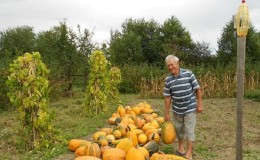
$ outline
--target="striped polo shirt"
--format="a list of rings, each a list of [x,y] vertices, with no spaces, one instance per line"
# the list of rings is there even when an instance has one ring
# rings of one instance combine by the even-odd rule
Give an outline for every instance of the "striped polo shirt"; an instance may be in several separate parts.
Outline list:
[[[162,94],[166,97],[167,96],[171,96],[172,98],[172,111],[178,114],[184,114],[196,111],[196,95],[195,90],[199,88],[201,88],[200,87],[196,78],[192,71],[185,69],[180,68],[179,74],[176,78],[171,74],[166,77],[165,82],[164,93]]]

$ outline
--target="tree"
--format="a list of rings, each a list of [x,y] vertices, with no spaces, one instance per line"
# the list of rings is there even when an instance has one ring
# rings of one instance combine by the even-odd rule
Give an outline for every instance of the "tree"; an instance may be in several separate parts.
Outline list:
[[[196,66],[203,65],[201,64],[208,65],[214,65],[214,61],[217,61],[214,59],[216,59],[214,55],[211,55],[211,51],[212,52],[209,46],[209,43],[203,42],[197,42],[196,41],[195,46],[191,53],[190,59],[192,59],[191,65],[192,64]]]
[[[29,52],[33,51],[33,48],[35,44],[35,33],[33,32],[33,28],[28,26],[19,26],[21,27],[11,28],[10,28],[4,31],[0,32],[0,53],[1,57],[0,62],[0,67],[6,67],[12,60],[25,53],[25,52]]]
[[[169,54],[174,54],[180,58],[180,60],[184,61],[186,63],[190,63],[191,60],[189,56],[191,53],[191,51],[194,47],[194,45],[191,37],[190,34],[177,18],[173,16],[172,15],[169,19],[165,20],[161,28],[161,41],[163,45],[163,57],[167,57],[165,56]]]
[[[58,26],[56,26],[49,30],[39,33],[37,37],[37,42],[36,49],[41,52],[43,56],[43,60],[51,69],[51,75],[55,79],[60,79],[65,82],[64,84],[63,92],[66,92],[67,95],[71,95],[73,78],[73,75],[84,72],[84,68],[85,68],[84,64],[86,64],[86,58],[92,48],[90,48],[90,43],[88,38],[92,36],[85,30],[82,37],[81,33],[78,35],[63,22]]]
[[[140,37],[139,37],[134,33],[133,32],[127,33],[123,35],[123,34],[117,31],[111,33],[111,41],[109,51],[110,56],[111,54],[111,58],[110,58],[113,63],[117,65],[123,65],[126,61],[135,64],[139,64],[144,62],[146,60],[145,59],[141,51],[141,46]]]
[[[218,49],[217,53],[218,61],[225,65],[229,64],[231,62],[236,62],[237,49],[237,45],[236,34],[234,27],[234,21],[232,18],[226,25],[223,29],[222,32],[220,39],[218,41]],[[260,61],[260,45],[259,41],[257,37],[257,33],[252,25],[249,29],[248,34],[246,38],[246,62],[249,63],[256,63]]]
[[[82,34],[81,30],[80,25],[78,25],[78,33],[79,34],[75,35],[77,47],[77,50],[84,56],[84,60],[83,60],[85,65],[84,66],[84,79],[82,91],[84,91],[86,90],[87,82],[87,78],[89,67],[88,62],[87,64],[90,55],[93,50],[95,46],[92,42],[93,33],[86,29],[85,28]]]
[[[122,32],[117,31],[111,32],[111,38],[110,43],[109,54],[111,54],[111,61],[117,64],[124,64],[126,60],[139,65],[145,63],[150,65],[163,66],[164,57],[169,54],[175,54],[181,58],[179,59],[189,62],[189,55],[195,45],[193,43],[190,35],[188,31],[183,27],[178,19],[172,16],[172,17],[166,20],[162,26],[154,20],[145,21],[145,19],[140,19],[136,20],[132,19],[127,19],[122,25]]]
[[[160,47],[159,38],[160,33],[159,30],[159,24],[153,20],[147,21],[143,19],[134,20],[130,18],[125,21],[122,25],[122,32],[117,31],[111,32],[111,36],[109,52],[111,55],[111,61],[117,64],[124,64],[126,60],[132,62],[130,63],[139,64],[145,63],[152,64],[158,62],[158,58],[161,58],[159,53],[161,49]]]

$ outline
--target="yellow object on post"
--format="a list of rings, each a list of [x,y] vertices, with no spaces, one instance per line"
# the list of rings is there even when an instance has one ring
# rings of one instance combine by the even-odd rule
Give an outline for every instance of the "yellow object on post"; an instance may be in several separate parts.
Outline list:
[[[247,4],[246,5],[245,0],[242,0],[242,4],[239,6],[237,14],[235,15],[234,24],[234,28],[238,29],[237,30],[237,36],[239,37],[246,36],[248,31],[248,29],[250,25],[249,10]]]

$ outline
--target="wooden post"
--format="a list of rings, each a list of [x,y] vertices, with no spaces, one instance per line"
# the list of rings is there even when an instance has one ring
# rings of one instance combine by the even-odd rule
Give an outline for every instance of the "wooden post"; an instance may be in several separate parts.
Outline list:
[[[245,65],[245,50],[246,40],[246,36],[241,36],[243,37],[237,37],[237,122],[236,141],[236,160],[242,160],[243,146],[243,141],[242,143],[243,138],[242,134],[243,128],[243,109],[244,101],[243,103],[244,89],[244,83]]]

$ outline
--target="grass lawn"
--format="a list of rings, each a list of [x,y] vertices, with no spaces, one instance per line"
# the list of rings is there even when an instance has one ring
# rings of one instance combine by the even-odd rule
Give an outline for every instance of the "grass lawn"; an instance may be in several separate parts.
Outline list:
[[[111,107],[106,115],[98,115],[91,118],[83,117],[81,105],[83,101],[81,93],[72,98],[61,98],[50,103],[50,108],[56,114],[53,123],[54,127],[58,129],[64,141],[54,144],[54,148],[41,151],[33,151],[29,152],[22,149],[23,143],[19,134],[19,123],[17,119],[17,113],[15,110],[11,110],[1,113],[0,120],[0,159],[53,159],[58,160],[65,159],[72,160],[74,157],[74,153],[69,151],[67,147],[67,141],[74,138],[84,139],[88,139],[92,133],[107,125],[107,120],[116,109],[119,106],[111,106]],[[198,114],[197,118],[196,135],[196,141],[194,144],[194,160],[228,160],[235,159],[236,151],[235,143],[236,141],[236,99],[226,98],[228,99],[204,99],[203,102],[204,110],[202,114]],[[243,160],[260,160],[260,103],[245,99],[245,102],[243,114]],[[161,111],[162,116],[164,112],[164,103],[163,99],[140,99],[138,95],[132,95],[121,95],[121,99],[123,106],[131,105],[131,106],[145,101]],[[177,147],[177,141],[172,145],[161,145],[160,150],[166,153],[174,153]]]

